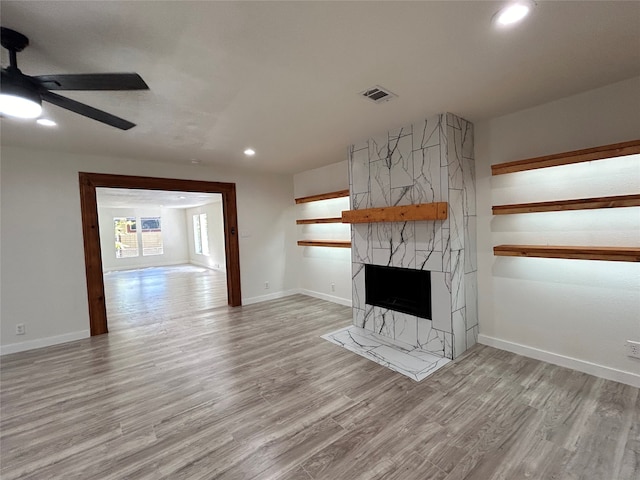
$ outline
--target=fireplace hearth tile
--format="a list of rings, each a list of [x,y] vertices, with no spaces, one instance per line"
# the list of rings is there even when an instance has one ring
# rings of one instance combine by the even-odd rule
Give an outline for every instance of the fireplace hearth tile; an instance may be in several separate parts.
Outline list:
[[[331,337],[332,343],[335,343],[341,346],[349,345],[354,352],[366,352],[374,348],[380,347],[381,343],[367,334],[367,331],[354,326],[352,329],[342,329],[327,335]],[[326,336],[321,337],[325,338]]]
[[[322,336],[326,340],[394,371],[402,374],[416,381],[420,381],[450,362],[451,360],[388,338],[382,338],[376,334],[355,326],[350,326]]]

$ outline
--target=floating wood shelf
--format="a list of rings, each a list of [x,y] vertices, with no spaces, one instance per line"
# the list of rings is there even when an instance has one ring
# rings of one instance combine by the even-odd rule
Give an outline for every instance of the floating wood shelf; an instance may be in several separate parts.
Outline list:
[[[500,245],[494,247],[494,255],[499,256],[535,257],[573,259],[617,261],[634,262],[640,262],[640,248],[634,247],[587,247],[565,246],[523,245]]]
[[[345,248],[351,248],[351,241],[325,240],[301,240],[296,243],[300,246],[317,246],[324,247]]]
[[[304,219],[300,219],[296,220],[296,224],[300,225],[309,224],[318,224],[337,223],[341,223],[343,218],[339,217],[334,217],[332,218],[326,218]]]
[[[313,202],[318,201],[332,199],[336,198],[349,197],[349,189],[343,190],[321,194],[304,197],[296,198],[295,201],[296,204]]]
[[[448,212],[448,206],[446,202],[431,203],[401,206],[376,208],[357,210],[342,211],[342,223],[366,223],[389,222],[417,221],[422,220],[443,220],[447,218]]]
[[[494,215],[514,214],[540,212],[575,210],[588,209],[614,208],[640,206],[640,194],[635,195],[627,195],[589,198],[555,201],[503,205],[493,206],[492,209]]]
[[[617,157],[636,154],[640,154],[640,140],[626,142],[608,145],[587,149],[573,151],[557,154],[492,165],[491,168],[493,176],[535,169],[551,167],[576,163]]]
[[[300,246],[313,246],[339,248],[351,248],[351,241],[333,240],[300,240],[296,243]],[[350,192],[347,189],[338,191],[304,197],[298,198],[295,199],[296,204],[306,203],[337,198],[348,197]],[[296,224],[321,224],[342,223],[342,217],[330,217],[328,218],[300,219],[296,220]]]

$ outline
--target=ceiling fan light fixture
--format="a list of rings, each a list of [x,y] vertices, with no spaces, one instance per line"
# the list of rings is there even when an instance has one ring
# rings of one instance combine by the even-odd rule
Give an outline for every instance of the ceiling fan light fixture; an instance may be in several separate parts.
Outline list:
[[[149,90],[148,84],[136,73],[103,73],[42,75],[32,76],[22,73],[17,64],[17,54],[30,44],[27,36],[9,28],[1,27],[0,43],[9,53],[9,66],[1,68],[0,97],[0,113],[10,116],[30,119],[39,117],[42,111],[41,102],[45,101],[64,109],[122,130],[129,130],[136,125],[124,119],[64,96],[56,94],[52,90],[122,91],[135,90]]]
[[[27,119],[31,119],[39,117],[42,112],[41,98],[38,93],[17,85],[2,85],[2,91],[0,94],[0,114],[8,116]]]
[[[509,3],[501,9],[494,15],[493,20],[494,25],[502,28],[509,27],[518,23],[524,19],[531,11],[536,4],[530,0],[518,0]]]

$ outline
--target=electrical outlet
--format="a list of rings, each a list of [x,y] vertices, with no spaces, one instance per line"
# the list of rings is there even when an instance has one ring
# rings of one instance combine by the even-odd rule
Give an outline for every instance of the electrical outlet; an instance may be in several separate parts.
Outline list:
[[[330,288],[331,286],[331,292],[335,292],[335,283],[331,283]]]
[[[637,341],[627,340],[627,355],[631,357],[638,358],[640,359],[640,341]]]
[[[25,325],[21,323],[22,324],[16,324],[15,327],[15,331],[16,335],[24,335],[26,332]]]
[[[265,289],[269,289],[269,282],[267,281],[265,282],[264,283],[264,287]]]

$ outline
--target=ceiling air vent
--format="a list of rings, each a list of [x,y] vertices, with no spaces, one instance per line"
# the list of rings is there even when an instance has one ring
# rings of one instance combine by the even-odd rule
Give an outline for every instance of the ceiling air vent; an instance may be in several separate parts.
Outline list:
[[[360,93],[367,98],[376,103],[382,103],[397,97],[397,96],[388,90],[377,85]]]

